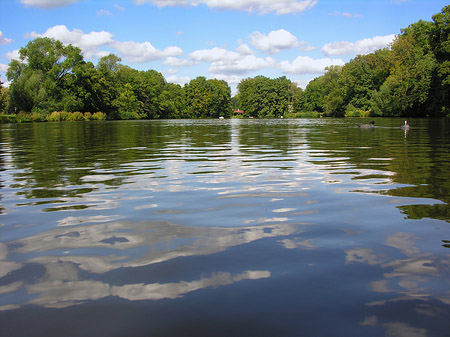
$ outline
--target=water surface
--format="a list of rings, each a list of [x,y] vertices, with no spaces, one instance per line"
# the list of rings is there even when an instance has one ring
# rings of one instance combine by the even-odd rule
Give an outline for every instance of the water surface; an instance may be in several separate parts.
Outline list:
[[[450,336],[450,122],[446,120],[410,120],[411,130],[401,130],[402,119],[377,119],[374,129],[358,129],[358,119],[303,119],[299,120],[213,120],[145,121],[0,125],[0,325],[7,336],[412,336]]]

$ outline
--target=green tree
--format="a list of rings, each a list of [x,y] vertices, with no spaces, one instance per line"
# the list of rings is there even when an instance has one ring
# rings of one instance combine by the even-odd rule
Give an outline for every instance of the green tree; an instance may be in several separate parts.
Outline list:
[[[119,82],[117,73],[122,66],[120,63],[121,59],[113,54],[109,54],[109,55],[102,57],[97,64],[96,68],[96,72],[91,74],[94,76],[92,80],[93,84],[93,90],[96,94],[96,97],[101,98],[96,102],[99,111],[105,112],[111,119],[120,118],[113,102],[119,97],[119,89],[121,84]]]
[[[9,92],[8,88],[4,87],[3,88],[3,83],[0,79],[0,113],[6,113],[8,108],[9,102]]]
[[[144,117],[149,118],[160,118],[162,113],[161,106],[161,96],[166,86],[166,82],[162,74],[154,70],[150,70],[143,72],[139,72],[137,87],[137,97],[142,104],[142,113]]]
[[[324,107],[327,115],[334,116],[344,116],[348,110],[355,110],[368,113],[373,109],[373,99],[374,95],[388,77],[391,66],[390,57],[391,51],[387,49],[383,49],[367,55],[359,55],[342,67],[332,67],[328,68],[323,80],[327,83],[326,86],[328,93],[324,100]],[[328,76],[328,81],[325,80]]]
[[[428,100],[428,96],[431,88],[432,78],[436,64],[433,53],[426,53],[426,48],[421,47],[419,43],[415,40],[414,35],[405,30],[405,33],[397,37],[392,46],[392,56],[394,65],[389,76],[381,87],[378,94],[374,97],[379,113],[385,116],[420,116],[426,108],[425,104]]]
[[[294,95],[292,82],[285,77],[271,79],[264,76],[259,76],[242,80],[238,85],[238,99],[240,103],[240,107],[245,111],[246,116],[251,116],[261,118],[278,118],[293,109],[292,105]]]
[[[324,80],[323,76],[316,78],[309,82],[305,89],[304,94],[304,110],[308,112],[314,112],[312,111],[320,112],[324,112],[324,98],[326,94],[326,89],[324,84]]]
[[[433,16],[433,27],[431,37],[431,46],[435,56],[437,64],[436,67],[436,80],[433,86],[433,98],[432,100],[434,109],[439,111],[441,114],[448,115],[450,112],[450,5],[443,8],[441,12]]]
[[[209,108],[212,102],[212,94],[209,88],[207,81],[205,77],[200,76],[192,80],[187,84],[185,86],[187,109],[189,117],[198,118],[204,118],[208,117],[209,112]]]
[[[10,64],[7,73],[7,77],[11,82],[11,102],[18,110],[31,111],[40,111],[47,112],[58,109],[61,111],[64,105],[63,100],[63,94],[67,89],[66,80],[76,66],[80,64],[83,60],[80,49],[71,45],[65,46],[59,41],[48,38],[37,38],[19,50],[20,60],[13,60]]]
[[[185,91],[180,85],[171,83],[167,83],[163,91],[160,96],[160,112],[161,110],[160,118],[168,119],[169,118],[186,118],[187,116],[186,106]]]
[[[113,101],[113,105],[119,115],[120,119],[138,119],[139,115],[140,105],[133,91],[131,83],[125,83],[125,84],[118,97]]]
[[[212,97],[211,104],[209,110],[208,117],[214,118],[223,117],[230,117],[232,108],[231,103],[231,90],[227,83],[222,80],[212,79],[207,81],[209,85],[209,89],[211,93]]]

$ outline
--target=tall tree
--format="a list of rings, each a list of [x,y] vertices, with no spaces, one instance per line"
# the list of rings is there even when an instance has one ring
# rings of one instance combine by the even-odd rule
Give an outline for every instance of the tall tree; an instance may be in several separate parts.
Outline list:
[[[293,95],[292,82],[285,77],[271,79],[264,76],[258,76],[256,77],[242,80],[238,85],[238,99],[240,102],[240,107],[244,110],[246,115],[262,118],[277,118],[292,110]]]
[[[83,60],[80,49],[71,45],[65,46],[59,41],[48,38],[37,38],[19,50],[20,59],[11,61],[7,73],[7,77],[11,82],[11,102],[17,109],[27,111],[41,111],[48,112],[55,109],[62,109],[64,105],[62,101],[64,89],[66,88],[66,80],[76,66],[80,64]]]
[[[450,114],[450,5],[443,8],[441,12],[433,16],[433,26],[431,42],[432,48],[437,61],[436,72],[436,76],[437,80],[433,88],[435,107],[441,114],[446,115]],[[437,101],[440,103],[436,106]]]
[[[422,114],[429,96],[432,81],[432,77],[436,64],[433,53],[427,53],[427,47],[423,44],[421,45],[415,38],[422,35],[411,34],[409,30],[405,30],[403,34],[397,37],[392,46],[392,50],[393,66],[389,76],[381,87],[378,95],[374,99],[380,112],[386,116],[418,116]]]

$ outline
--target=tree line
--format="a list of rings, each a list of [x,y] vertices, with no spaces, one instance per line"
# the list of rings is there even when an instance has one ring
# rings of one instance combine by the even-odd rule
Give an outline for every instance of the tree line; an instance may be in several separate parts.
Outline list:
[[[450,6],[446,6],[429,21],[419,21],[402,30],[389,47],[366,55],[359,55],[342,66],[327,67],[325,74],[314,79],[303,90],[284,76],[275,79],[259,76],[242,80],[238,85],[236,95],[231,98],[231,89],[226,81],[198,77],[183,86],[166,82],[162,74],[154,70],[138,71],[120,63],[121,59],[113,54],[101,58],[96,65],[84,60],[80,49],[71,45],[65,46],[59,41],[48,38],[37,38],[19,50],[20,60],[11,60],[6,75],[10,83],[9,88],[0,87],[0,113],[27,114],[37,119],[50,116],[54,112],[77,112],[79,116],[100,118],[100,114],[110,119],[207,118],[230,117],[234,108],[243,110],[246,117],[267,118],[313,116],[321,115],[334,117],[353,116],[387,116],[436,117],[450,115]]]
[[[359,55],[343,66],[337,66],[329,67],[324,75],[311,81],[304,90],[302,99],[297,103],[299,111],[319,111],[328,116],[401,116],[422,117],[427,116],[434,117],[450,115],[450,6],[445,6],[440,13],[433,15],[432,22],[422,20],[401,31],[389,48],[379,50],[367,55]]]
[[[31,41],[19,51],[20,59],[11,61],[7,71],[7,77],[11,82],[9,88],[2,88],[2,102],[0,108],[5,112],[17,114],[29,114],[35,118],[49,117],[56,112],[75,112],[79,115],[90,116],[100,113],[110,119],[171,118],[214,118],[231,115],[231,89],[225,81],[197,77],[183,87],[179,85],[166,82],[162,74],[154,70],[138,71],[120,63],[121,59],[113,54],[101,58],[97,65],[84,61],[80,49],[71,45],[64,46],[60,41],[49,38],[38,38]]]

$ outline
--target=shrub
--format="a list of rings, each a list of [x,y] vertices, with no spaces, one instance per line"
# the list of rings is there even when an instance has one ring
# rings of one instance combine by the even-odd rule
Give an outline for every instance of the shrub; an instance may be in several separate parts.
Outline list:
[[[57,122],[62,120],[61,113],[62,112],[54,111],[49,115],[46,117],[47,121],[52,122]]]
[[[84,121],[84,117],[82,113],[78,111],[76,111],[71,114],[71,121]]]
[[[0,123],[13,123],[17,121],[16,116],[17,115],[11,114],[3,114],[5,115],[0,115]]]
[[[373,115],[370,110],[368,111],[357,108],[351,104],[349,104],[346,109],[345,115],[343,116],[348,117],[370,117]]]
[[[20,111],[16,116],[16,120],[18,123],[31,122],[33,121],[32,116],[32,115],[23,111]]]
[[[92,120],[105,120],[106,118],[106,114],[102,112],[95,112],[92,116]]]
[[[42,113],[38,112],[33,112],[32,114],[32,118],[33,122],[40,122],[45,121],[45,117]]]
[[[85,112],[83,118],[84,116],[84,120],[88,121],[92,119],[92,114],[89,112]]]

